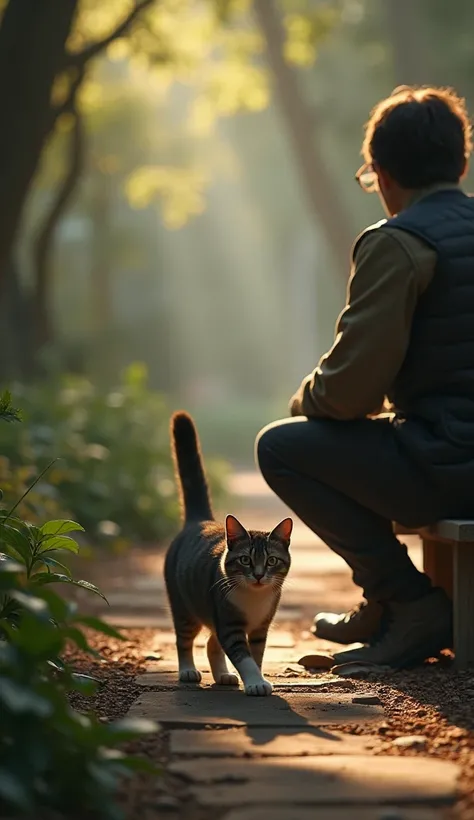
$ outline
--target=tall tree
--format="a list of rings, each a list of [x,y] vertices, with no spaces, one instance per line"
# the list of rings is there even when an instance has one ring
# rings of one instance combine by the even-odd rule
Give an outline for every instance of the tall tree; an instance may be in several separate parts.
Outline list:
[[[140,13],[155,0],[136,0],[132,9],[110,34],[77,53],[71,53],[66,46],[78,11],[79,0],[10,0],[5,9],[0,28],[0,109],[3,123],[0,132],[0,289],[5,278],[8,263],[14,244],[31,181],[38,167],[44,146],[59,116],[69,107],[83,76],[85,66],[115,39],[125,34]],[[65,99],[56,105],[53,94],[54,83],[60,74],[67,78],[69,89]]]
[[[0,109],[2,113],[2,127],[0,131],[0,284],[5,279],[6,269],[16,235],[29,186],[38,165],[45,141],[51,129],[51,93],[56,76],[64,68],[66,43],[76,14],[78,0],[18,0],[14,0],[7,5],[0,28]]]

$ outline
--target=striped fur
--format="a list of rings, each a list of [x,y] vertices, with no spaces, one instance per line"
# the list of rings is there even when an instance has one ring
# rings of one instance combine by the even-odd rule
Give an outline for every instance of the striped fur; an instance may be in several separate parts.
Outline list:
[[[250,695],[266,695],[271,693],[271,684],[262,677],[261,668],[268,629],[277,609],[284,580],[290,568],[289,546],[292,527],[292,519],[285,519],[270,533],[246,530],[235,517],[228,515],[224,527],[213,519],[197,434],[192,420],[186,413],[177,413],[172,420],[172,444],[183,505],[183,528],[168,549],[165,562],[165,579],[175,627],[180,681],[197,682],[202,678],[194,663],[193,652],[194,639],[204,625],[212,632],[206,648],[214,680],[220,684],[237,685],[238,677],[227,670],[226,656],[238,671],[244,683],[245,692]]]

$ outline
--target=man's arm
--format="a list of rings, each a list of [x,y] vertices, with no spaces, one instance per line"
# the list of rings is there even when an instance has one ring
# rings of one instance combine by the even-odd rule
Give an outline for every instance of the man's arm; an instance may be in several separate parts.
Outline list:
[[[354,266],[349,285],[348,303],[337,323],[335,341],[330,351],[323,356],[315,370],[305,378],[290,403],[290,414],[346,420],[365,417],[378,412],[403,362],[408,347],[414,311],[419,297],[431,280],[436,262],[436,252],[419,238],[397,229],[381,227],[363,236],[356,250]]]

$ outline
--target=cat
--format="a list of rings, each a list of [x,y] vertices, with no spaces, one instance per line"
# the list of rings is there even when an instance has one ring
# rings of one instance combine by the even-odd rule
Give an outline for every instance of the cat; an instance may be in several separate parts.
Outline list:
[[[225,527],[214,520],[197,432],[192,418],[185,411],[173,414],[171,422],[171,442],[183,512],[183,528],[168,549],[165,561],[164,574],[174,624],[179,665],[179,681],[199,683],[201,676],[194,663],[193,644],[202,627],[207,627],[211,633],[207,643],[207,654],[215,684],[237,686],[240,680],[227,669],[226,656],[238,671],[248,696],[265,696],[271,694],[273,685],[262,676],[261,668],[268,630],[277,609],[283,584],[291,563],[289,548],[293,523],[291,518],[284,518],[271,532],[247,531],[233,515],[226,515]]]

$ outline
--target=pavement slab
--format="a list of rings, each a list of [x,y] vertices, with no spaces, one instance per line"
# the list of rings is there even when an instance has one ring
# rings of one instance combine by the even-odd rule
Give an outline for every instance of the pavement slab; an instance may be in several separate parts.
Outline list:
[[[446,816],[439,809],[431,808],[386,806],[382,807],[375,807],[367,805],[351,809],[349,816],[347,807],[342,808],[314,807],[297,807],[290,805],[278,807],[272,805],[255,808],[247,807],[243,809],[236,809],[225,815],[224,820],[442,820]]]
[[[359,736],[323,729],[309,729],[304,732],[296,732],[290,729],[279,729],[277,734],[274,729],[264,728],[252,729],[204,730],[173,730],[170,735],[170,750],[173,755],[200,757],[243,757],[274,756],[329,755],[366,754],[370,751],[375,751],[380,748],[381,742],[378,736]]]
[[[296,805],[309,805],[410,804],[425,802],[431,804],[452,802],[457,794],[458,766],[450,762],[418,758],[415,766],[413,759],[406,757],[355,755],[327,755],[321,756],[238,759],[201,759],[172,761],[167,770],[190,784],[190,792],[202,806],[234,806],[289,803]]]
[[[367,723],[381,721],[384,716],[383,708],[378,705],[352,704],[352,694],[338,693],[303,693],[285,692],[284,698],[277,693],[263,698],[245,696],[240,689],[227,690],[223,687],[182,690],[144,691],[132,705],[128,715],[132,717],[144,717],[156,720],[165,726],[212,725],[298,727],[302,730],[307,726],[331,724]]]

